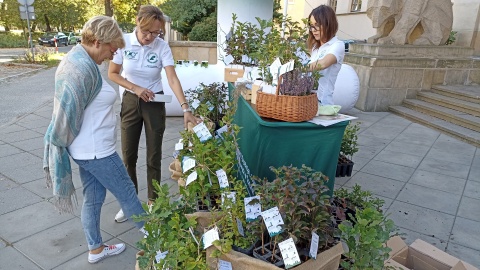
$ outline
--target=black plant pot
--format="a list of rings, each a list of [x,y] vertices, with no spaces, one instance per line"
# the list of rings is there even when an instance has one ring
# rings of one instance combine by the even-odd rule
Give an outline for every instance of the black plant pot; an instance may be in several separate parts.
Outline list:
[[[254,248],[260,245],[261,245],[261,241],[259,239],[257,242],[253,244],[249,247],[245,249],[237,246],[236,245],[232,245],[232,249],[238,252],[245,254],[249,256],[253,256],[253,252]]]
[[[353,162],[345,157],[340,157],[337,164],[336,177],[346,177],[344,176],[350,177],[352,173],[353,169],[354,162]]]
[[[281,256],[280,251],[278,247],[275,248],[275,255],[274,253],[272,257],[272,250],[273,248],[270,243],[264,243],[266,244],[262,247],[261,245],[253,249],[253,257],[254,257],[263,261],[273,264],[278,267],[283,268],[284,264],[283,258]],[[273,257],[273,262],[272,260]]]

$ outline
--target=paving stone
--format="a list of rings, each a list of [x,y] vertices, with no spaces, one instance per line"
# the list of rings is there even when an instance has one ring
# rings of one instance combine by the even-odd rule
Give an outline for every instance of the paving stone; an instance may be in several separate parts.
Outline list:
[[[16,183],[5,177],[1,175],[0,176],[0,191],[7,191],[11,189],[19,187],[19,184]]]
[[[400,141],[398,141],[395,139],[389,144],[384,149],[384,151],[389,151],[401,153],[408,154],[421,157],[424,157],[430,149],[430,147],[429,146],[416,144],[408,143]]]
[[[373,124],[370,128],[360,134],[363,136],[368,136],[378,138],[384,140],[388,140],[390,141],[396,138],[400,132],[405,128],[401,127],[390,127],[386,129],[384,125],[379,125]]]
[[[471,166],[470,171],[468,178],[470,180],[475,181],[479,181],[480,183],[480,157],[478,154],[480,151],[477,151],[477,154],[474,159]]]
[[[467,219],[461,217],[457,217],[454,224],[450,238],[450,243],[454,243],[480,251],[480,222]]]
[[[480,250],[477,250],[452,243],[449,243],[446,252],[451,255],[468,263],[475,267],[480,268]]]
[[[353,155],[352,162],[353,160],[354,164],[353,170],[355,171],[359,171],[371,160],[367,158],[363,158],[356,155]]]
[[[42,201],[42,198],[31,192],[21,187],[18,187],[7,190],[0,190],[0,215],[14,211]]]
[[[43,134],[41,134],[37,132],[29,130],[20,130],[22,131],[17,131],[9,133],[3,135],[2,138],[4,141],[9,143],[21,141],[34,138],[43,138]]]
[[[14,168],[8,169],[3,171],[4,174],[12,180],[20,184],[26,183],[43,178],[44,180],[45,178],[45,173],[42,167],[39,163],[38,165],[31,165],[27,167],[21,168]]]
[[[9,144],[1,144],[0,147],[0,157],[6,157],[12,155],[17,154],[22,152],[22,150],[16,147]]]
[[[425,158],[421,163],[418,169],[437,173],[451,176],[464,179],[467,179],[468,174],[470,167],[470,165],[463,164],[453,163],[447,161],[431,158]]]
[[[389,163],[375,160],[372,160],[361,169],[361,172],[367,173],[404,182],[407,182],[410,178],[415,170],[415,168],[408,167]]]
[[[39,267],[33,262],[26,257],[20,252],[13,247],[9,246],[10,247],[0,248],[0,255],[1,269],[13,269],[17,270],[21,269],[30,270],[36,270],[36,269],[40,270],[41,268]]]
[[[1,237],[11,243],[13,243],[30,236],[61,223],[74,218],[74,216],[70,214],[60,214],[50,202],[43,201],[27,207],[0,216],[0,223],[2,223],[2,229],[0,233]],[[34,222],[39,219],[44,219],[49,221],[47,222]]]
[[[471,151],[463,153],[459,153],[458,151],[454,151],[447,149],[440,149],[432,148],[426,156],[426,158],[431,158],[457,164],[463,164],[468,166],[472,163],[473,157],[473,153],[469,154]]]
[[[51,188],[47,188],[46,183],[46,178],[42,178],[37,180],[31,181],[27,183],[22,184],[21,186],[25,188],[31,192],[34,193],[45,200],[47,200],[53,197],[53,189]]]
[[[412,176],[408,183],[417,185],[422,186],[433,189],[448,192],[455,194],[461,195],[463,193],[466,182],[465,179],[458,178],[446,175],[432,172],[421,170],[416,170]]]
[[[452,228],[455,216],[429,209],[398,201],[394,201],[387,212],[396,225],[402,228],[407,228],[410,230],[446,241],[449,239],[451,228]]]
[[[360,145],[358,152],[354,155],[357,157],[365,158],[370,160],[371,159],[381,152],[383,149],[379,147],[361,146]]]
[[[407,167],[416,168],[423,158],[424,157],[398,152],[396,152],[384,150],[374,157],[374,160],[378,160],[384,162],[405,166]]]
[[[411,184],[407,183],[396,199],[400,201],[427,208],[453,215],[455,215],[461,199],[461,195],[452,194],[448,192],[438,191],[433,191],[429,188]]]
[[[404,184],[403,182],[385,178],[361,172],[359,172],[349,181],[344,185],[347,187],[352,187],[356,184],[359,184],[362,188],[362,189],[371,191],[373,194],[389,198],[394,199],[400,191]]]
[[[87,257],[88,248],[80,219],[76,217],[65,222],[26,238],[16,243],[17,249],[24,254],[28,254],[30,259],[34,261],[44,269],[51,269],[69,261],[81,255],[83,255],[86,261]],[[104,242],[108,242],[111,240],[112,236],[102,231],[102,238]],[[49,247],[47,248],[38,248],[40,247]]]
[[[6,134],[9,133],[23,131],[28,129],[24,127],[16,124],[11,124],[13,125],[10,125],[3,127],[0,129],[0,133]]]
[[[23,150],[25,151],[29,151],[37,149],[42,149],[43,151],[44,146],[43,137],[36,137],[38,138],[34,138],[17,142],[12,142],[11,144],[18,148]]]
[[[466,185],[464,195],[465,196],[476,199],[480,199],[480,182],[468,180]]]
[[[471,198],[465,196],[465,197],[462,198],[458,212],[458,216],[461,217],[473,220],[480,222],[480,200]]]
[[[407,245],[411,245],[415,240],[420,239],[440,249],[441,250],[445,250],[447,246],[447,241],[442,240],[432,236],[420,233],[410,230],[403,228],[399,228],[400,236],[404,240]]]
[[[434,135],[429,136],[427,135],[423,135],[419,136],[418,134],[414,133],[413,134],[406,132],[405,132],[395,137],[395,141],[400,142],[402,142],[417,145],[428,146],[428,147],[432,146],[435,141],[438,137],[438,132],[436,136]]]
[[[1,172],[8,171],[12,169],[20,168],[24,168],[31,165],[38,164],[42,164],[42,160],[38,157],[28,153],[23,152],[23,153],[14,154],[7,157],[1,157],[0,160],[0,170]]]

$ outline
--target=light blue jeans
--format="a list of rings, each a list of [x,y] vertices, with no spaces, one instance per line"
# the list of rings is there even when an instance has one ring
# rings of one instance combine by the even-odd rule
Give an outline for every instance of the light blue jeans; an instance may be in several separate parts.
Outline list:
[[[116,153],[104,158],[89,160],[74,160],[79,166],[80,176],[83,187],[83,204],[81,214],[81,220],[86,238],[89,250],[96,249],[103,245],[100,227],[100,221],[101,209],[105,199],[107,189],[115,196],[128,219],[133,215],[141,215],[145,213],[137,196],[135,187],[127,172],[119,155]],[[136,228],[142,228],[145,222],[136,222]]]

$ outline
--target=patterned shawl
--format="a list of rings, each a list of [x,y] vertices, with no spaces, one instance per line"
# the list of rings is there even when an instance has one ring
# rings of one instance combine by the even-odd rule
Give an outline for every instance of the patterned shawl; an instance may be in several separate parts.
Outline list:
[[[77,45],[66,55],[59,65],[55,75],[55,86],[54,107],[51,121],[44,137],[44,142],[45,146],[44,153],[43,167],[46,173],[47,181],[47,187],[53,187],[53,193],[55,197],[54,205],[61,212],[73,213],[73,198],[76,202],[75,190],[72,179],[72,172],[67,148],[79,133],[82,123],[84,110],[98,94],[102,86],[102,78],[98,66],[81,45]]]

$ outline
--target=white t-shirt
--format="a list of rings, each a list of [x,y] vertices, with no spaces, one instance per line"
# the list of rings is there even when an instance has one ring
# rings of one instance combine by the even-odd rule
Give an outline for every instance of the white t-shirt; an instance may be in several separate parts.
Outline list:
[[[100,91],[93,101],[88,105],[84,111],[82,125],[79,133],[72,143],[68,148],[68,150],[72,158],[79,160],[87,160],[106,157],[112,154],[116,151],[116,125],[117,121],[113,106],[116,100],[117,94],[113,87],[102,77],[102,87]]]
[[[147,45],[142,46],[137,39],[135,32],[132,33],[124,34],[124,38],[126,45],[124,49],[119,49],[117,54],[113,58],[113,63],[123,66],[122,76],[129,81],[139,86],[144,87],[156,93],[157,93],[163,90],[161,72],[161,68],[174,65],[174,60],[169,44],[159,37],[155,38],[153,42]],[[120,96],[122,99],[124,90],[130,91],[119,85]]]
[[[333,96],[334,88],[337,77],[342,65],[345,53],[345,47],[344,42],[340,40],[335,36],[330,40],[317,49],[313,49],[310,59],[312,63],[313,62],[324,58],[326,55],[331,54],[337,58],[337,62],[325,69],[321,70],[322,77],[318,80],[319,87],[317,91],[318,100],[324,105],[333,105]]]

